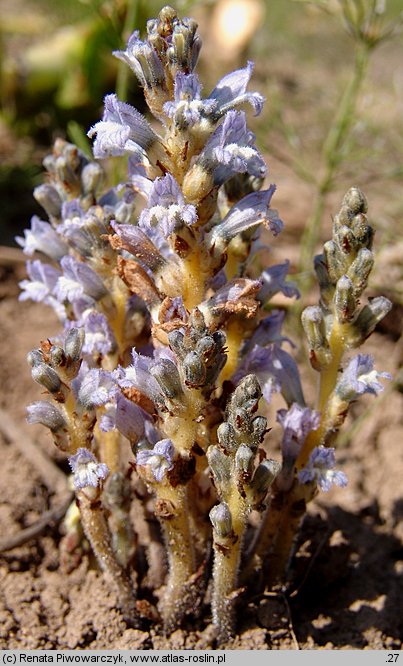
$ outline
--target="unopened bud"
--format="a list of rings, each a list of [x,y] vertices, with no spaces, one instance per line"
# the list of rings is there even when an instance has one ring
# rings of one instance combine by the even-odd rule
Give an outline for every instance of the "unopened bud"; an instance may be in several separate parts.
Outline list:
[[[354,217],[351,228],[355,236],[356,242],[359,246],[364,247],[371,249],[374,235],[374,231],[372,227],[368,224],[366,216],[362,213],[360,213]]]
[[[85,338],[85,333],[84,328],[75,328],[70,329],[66,337],[64,344],[64,349],[66,354],[70,357],[72,361],[79,361],[81,353]]]
[[[237,446],[236,435],[235,430],[231,424],[227,422],[222,422],[219,426],[217,430],[217,435],[219,443],[222,448],[228,452],[235,450]]]
[[[82,171],[81,176],[82,189],[84,194],[90,194],[95,195],[102,181],[104,174],[103,170],[100,164],[95,162],[91,162],[84,166]]]
[[[230,458],[223,453],[221,449],[213,445],[208,448],[207,453],[207,460],[214,477],[215,482],[219,487],[223,484],[227,484],[230,478],[231,472],[231,463]]]
[[[27,354],[27,361],[30,366],[33,367],[44,362],[44,357],[42,351],[39,349],[34,349]]]
[[[304,330],[307,337],[308,343],[310,350],[310,361],[313,368],[318,371],[322,370],[331,361],[331,354],[327,339],[325,322],[321,308],[318,306],[309,306],[302,312],[301,319]]]
[[[213,526],[214,531],[219,538],[225,538],[231,535],[232,529],[232,518],[231,513],[228,506],[224,501],[212,508],[209,514],[210,520]]]
[[[185,384],[191,388],[197,388],[203,386],[206,380],[206,369],[203,361],[197,352],[193,351],[187,354],[183,361],[183,367],[185,375]]]
[[[359,297],[367,286],[369,276],[374,264],[374,256],[372,251],[366,248],[361,248],[358,253],[356,258],[352,263],[348,270],[347,275],[353,283],[355,296]]]
[[[355,214],[360,213],[366,213],[368,209],[368,206],[366,198],[362,191],[358,187],[353,187],[348,190],[341,203],[351,209]]]
[[[60,217],[61,213],[62,201],[60,196],[56,188],[51,185],[47,184],[42,184],[35,188],[33,193],[36,200],[43,208],[45,210],[49,217]]]
[[[334,235],[334,238],[338,246],[342,252],[346,255],[351,254],[356,244],[356,240],[354,235],[351,229],[343,224]]]
[[[182,331],[175,329],[168,334],[169,345],[172,350],[178,357],[178,358],[183,359],[186,355],[186,351],[184,348],[184,335]]]
[[[251,489],[257,501],[261,501],[267,492],[281,468],[281,464],[275,460],[267,459],[260,463],[256,469],[251,484]]]
[[[34,380],[45,388],[52,393],[56,393],[60,389],[61,385],[61,381],[58,375],[55,370],[45,363],[41,363],[34,366],[31,373]]]
[[[38,401],[27,406],[27,421],[31,424],[41,424],[49,428],[53,433],[66,427],[66,420],[58,408],[51,403],[46,401]]]
[[[196,346],[196,352],[199,353],[205,363],[209,363],[212,359],[216,353],[216,345],[214,340],[212,336],[205,336],[199,340]]]
[[[357,305],[356,299],[354,293],[354,287],[352,281],[345,275],[338,280],[335,295],[335,305],[336,315],[339,323],[343,324],[351,321],[355,313]]]
[[[354,323],[355,336],[354,333],[349,341],[351,345],[355,347],[360,346],[365,339],[373,332],[376,326],[388,313],[392,309],[392,304],[390,300],[382,296],[371,299],[369,304],[365,305],[360,312]]]
[[[334,285],[340,277],[345,273],[346,263],[346,259],[343,253],[339,249],[334,241],[328,241],[323,245],[325,261],[329,276]]]
[[[64,366],[66,362],[66,358],[65,353],[62,347],[54,345],[51,348],[49,356],[50,356],[50,362],[52,366],[56,368],[62,366]]]
[[[150,368],[150,373],[157,381],[165,396],[169,399],[176,399],[183,395],[183,391],[181,382],[179,372],[176,366],[172,361],[163,358]]]
[[[267,430],[267,419],[262,416],[257,416],[253,419],[252,423],[253,435],[254,442],[256,446],[262,442]]]
[[[232,404],[242,406],[246,409],[252,411],[256,410],[258,402],[262,395],[261,387],[257,378],[253,373],[243,378],[234,393],[232,400]]]
[[[241,444],[237,450],[235,456],[235,467],[238,472],[244,477],[250,477],[252,473],[254,460],[255,455],[251,448],[245,444]]]

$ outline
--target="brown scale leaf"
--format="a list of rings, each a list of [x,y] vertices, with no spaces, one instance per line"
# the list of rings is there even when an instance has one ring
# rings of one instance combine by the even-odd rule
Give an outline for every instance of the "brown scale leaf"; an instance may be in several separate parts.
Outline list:
[[[131,293],[135,294],[141,297],[148,305],[152,306],[160,303],[161,299],[160,295],[153,281],[144,269],[134,260],[127,260],[119,256],[117,260],[117,273],[129,289]]]

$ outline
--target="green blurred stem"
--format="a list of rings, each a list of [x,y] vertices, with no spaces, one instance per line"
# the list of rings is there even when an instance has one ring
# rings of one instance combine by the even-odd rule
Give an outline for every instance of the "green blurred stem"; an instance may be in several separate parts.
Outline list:
[[[127,12],[123,29],[123,39],[127,40],[137,23],[140,5],[141,0],[128,0],[127,7]],[[116,85],[116,94],[121,101],[127,101],[128,87],[129,76],[131,76],[131,72],[126,63],[120,61],[118,67]]]
[[[351,78],[346,87],[333,122],[323,145],[322,154],[322,161],[324,165],[324,172],[317,185],[316,200],[314,209],[311,216],[306,225],[302,238],[299,270],[302,276],[300,286],[303,295],[312,287],[313,277],[311,268],[314,254],[320,239],[321,223],[328,193],[332,190],[333,185],[337,170],[344,157],[344,148],[356,116],[356,109],[358,96],[367,72],[370,54],[373,46],[365,42],[359,42],[356,47],[354,68]]]

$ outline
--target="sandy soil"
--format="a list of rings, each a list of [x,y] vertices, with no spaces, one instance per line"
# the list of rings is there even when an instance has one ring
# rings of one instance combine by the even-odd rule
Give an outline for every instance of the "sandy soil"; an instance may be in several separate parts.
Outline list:
[[[303,527],[298,552],[293,562],[288,590],[254,596],[251,589],[243,597],[237,639],[230,647],[244,649],[401,649],[403,632],[403,500],[401,479],[403,466],[402,439],[402,394],[389,388],[380,399],[365,401],[355,406],[339,454],[339,461],[349,478],[349,487],[321,494],[310,510]],[[60,544],[62,537],[60,523],[53,521],[40,536],[0,555],[0,648],[19,649],[116,649],[211,648],[209,605],[202,605],[196,617],[189,617],[185,626],[168,637],[161,636],[156,625],[146,619],[141,630],[127,628],[100,573],[87,553],[83,553],[75,568],[61,561]],[[24,274],[23,263],[2,260],[0,268],[0,375],[1,389],[0,406],[28,440],[34,439],[40,450],[57,465],[61,475],[67,472],[65,463],[58,457],[48,436],[41,427],[27,426],[24,413],[26,404],[39,396],[39,390],[32,382],[25,359],[27,351],[59,328],[50,310],[34,304],[17,305],[18,281]],[[36,522],[47,509],[58,505],[60,488],[24,447],[17,446],[12,436],[3,434],[0,438],[0,535],[7,537]],[[393,328],[400,313],[396,309],[389,321],[372,338],[367,348],[378,361],[378,366],[395,374],[403,353]],[[6,430],[4,419],[0,430]]]

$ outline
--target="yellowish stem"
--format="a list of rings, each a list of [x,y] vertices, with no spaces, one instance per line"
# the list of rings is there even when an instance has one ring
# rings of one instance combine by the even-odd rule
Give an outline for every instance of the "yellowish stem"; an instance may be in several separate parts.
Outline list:
[[[97,438],[99,438],[101,450],[101,460],[107,465],[110,473],[112,473],[120,470],[120,433],[115,429],[107,432],[99,431],[98,432]]]
[[[127,288],[119,277],[115,276],[113,280],[112,291],[112,298],[114,306],[114,312],[108,315],[108,320],[117,343],[119,352],[122,355],[126,347],[125,330],[126,308],[129,294]]]
[[[222,385],[225,380],[229,379],[234,373],[238,364],[240,349],[244,340],[245,328],[245,322],[237,317],[233,317],[228,324],[226,332],[226,338],[227,358],[226,363],[220,375],[218,384]]]
[[[215,555],[213,573],[214,586],[212,600],[212,606],[213,624],[219,629],[217,638],[219,645],[229,641],[234,632],[235,602],[235,592],[237,586],[242,544],[248,510],[248,506],[233,484],[225,499],[232,517],[233,534],[226,539],[221,539],[215,537],[214,544]]]
[[[205,292],[205,271],[202,262],[202,256],[198,247],[195,247],[183,261],[183,292],[182,290],[183,301],[186,309],[190,311],[199,305],[203,301]]]
[[[163,605],[162,613],[166,630],[173,630],[189,608],[189,592],[187,584],[194,571],[195,563],[194,550],[189,522],[189,512],[187,498],[187,488],[183,486],[178,486],[174,489],[168,482],[164,484],[156,484],[155,488],[157,493],[159,510],[157,511],[164,533],[167,548],[169,564],[169,575]]]
[[[111,586],[116,590],[119,606],[126,620],[132,624],[138,623],[134,590],[128,576],[118,562],[112,548],[109,530],[98,496],[94,492],[94,498],[87,495],[86,491],[82,490],[77,495],[79,506],[82,526],[106,578]],[[86,489],[91,493],[93,489]]]
[[[327,403],[336,385],[340,366],[345,347],[344,325],[338,323],[335,317],[329,341],[331,353],[331,361],[327,367],[321,371],[320,376],[319,391],[317,404],[317,408],[321,415],[321,421],[318,429],[310,432],[307,437],[297,460],[297,468],[300,469],[305,466],[309,458],[311,451],[322,443],[327,431],[329,424],[329,418]]]

